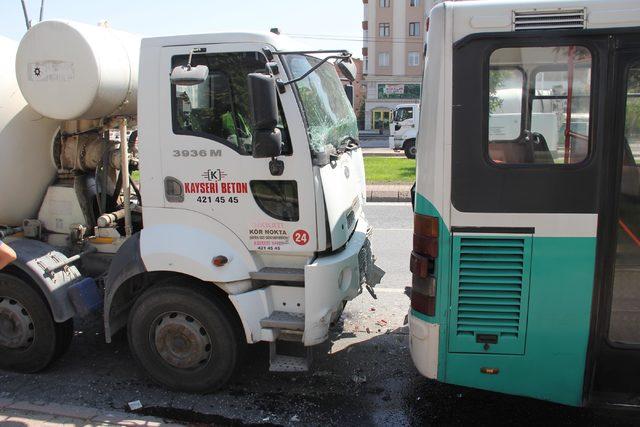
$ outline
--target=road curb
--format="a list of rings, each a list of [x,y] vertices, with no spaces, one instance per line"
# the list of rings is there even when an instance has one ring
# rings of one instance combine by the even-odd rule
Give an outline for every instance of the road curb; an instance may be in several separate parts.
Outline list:
[[[119,411],[101,411],[95,408],[72,405],[65,405],[54,403],[35,403],[2,398],[0,402],[0,423],[30,426],[38,426],[46,423],[47,426],[80,425],[123,426],[132,426],[165,427],[181,426],[182,424],[167,423],[163,419],[137,415]]]
[[[365,149],[363,151],[363,156],[366,157],[378,157],[401,158],[406,158],[406,157],[403,151],[396,152],[391,150],[377,151],[373,151]]]

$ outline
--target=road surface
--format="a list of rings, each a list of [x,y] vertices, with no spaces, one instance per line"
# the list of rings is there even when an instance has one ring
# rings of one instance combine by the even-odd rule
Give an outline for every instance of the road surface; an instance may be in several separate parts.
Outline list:
[[[333,330],[330,341],[315,351],[313,371],[301,374],[269,373],[268,368],[268,347],[264,344],[251,346],[244,364],[226,389],[206,395],[171,392],[145,378],[136,367],[123,337],[110,345],[105,344],[99,317],[76,321],[76,335],[68,353],[46,372],[33,375],[14,374],[0,371],[0,399],[88,406],[100,410],[124,410],[128,402],[139,400],[144,407],[135,414],[162,417],[184,423],[213,423],[219,425],[435,425],[502,424],[579,425],[608,424],[609,415],[527,399],[440,384],[421,377],[412,365],[407,345],[407,331],[405,320],[409,305],[406,288],[410,283],[408,265],[412,236],[411,205],[396,203],[367,205],[366,213],[376,229],[372,238],[373,248],[381,266],[387,273],[377,290],[378,299],[374,300],[366,291],[348,305],[339,323]]]

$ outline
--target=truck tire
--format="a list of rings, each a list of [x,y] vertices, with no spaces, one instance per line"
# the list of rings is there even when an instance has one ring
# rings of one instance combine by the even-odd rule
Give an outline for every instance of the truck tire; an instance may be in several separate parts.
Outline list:
[[[225,385],[231,377],[242,357],[246,343],[244,336],[230,311],[208,289],[191,286],[187,283],[173,282],[152,287],[139,297],[130,312],[128,324],[128,336],[130,348],[139,365],[154,381],[174,390],[193,392],[206,392],[215,390]]]
[[[56,323],[53,318],[48,304],[41,294],[28,283],[18,277],[0,272],[0,369],[29,373],[37,372],[46,368],[64,353],[69,347],[73,334],[73,323],[72,319],[62,323]]]
[[[415,159],[416,155],[416,146],[415,141],[416,140],[412,139],[411,140],[407,140],[404,144],[404,148],[405,156],[409,159]]]

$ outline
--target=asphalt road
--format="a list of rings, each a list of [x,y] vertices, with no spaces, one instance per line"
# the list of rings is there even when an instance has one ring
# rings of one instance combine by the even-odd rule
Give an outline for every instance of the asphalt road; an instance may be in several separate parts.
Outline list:
[[[472,424],[609,425],[613,422],[608,413],[595,413],[590,410],[571,408],[539,401],[440,384],[421,377],[412,365],[407,345],[405,318],[410,303],[404,289],[409,285],[408,259],[411,243],[411,209],[409,204],[371,204],[366,207],[368,217],[375,227],[372,243],[380,265],[387,273],[377,290],[377,300],[365,292],[348,305],[339,323],[334,327],[329,342],[315,350],[313,370],[302,374],[269,373],[268,368],[268,347],[264,345],[251,346],[244,364],[226,389],[205,395],[171,392],[145,378],[136,367],[123,337],[110,345],[105,344],[99,317],[76,321],[76,335],[69,351],[60,361],[43,373],[28,375],[0,372],[0,397],[28,401],[90,406],[101,410],[126,409],[127,402],[138,400],[144,405],[136,414],[153,415],[185,423],[228,425],[463,425]]]

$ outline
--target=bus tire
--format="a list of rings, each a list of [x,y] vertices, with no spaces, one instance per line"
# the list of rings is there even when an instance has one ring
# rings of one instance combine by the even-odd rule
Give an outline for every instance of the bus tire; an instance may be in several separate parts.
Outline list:
[[[415,141],[416,140],[412,139],[406,141],[403,148],[405,153],[405,156],[409,159],[415,159],[416,157],[416,146]]]
[[[152,380],[174,390],[192,392],[209,392],[224,386],[232,376],[242,356],[246,342],[227,307],[209,290],[184,283],[169,282],[151,288],[138,298],[130,312],[128,324],[128,338],[130,348],[138,364]]]
[[[42,295],[27,282],[18,277],[0,272],[0,369],[28,373],[33,373],[43,370],[63,354],[70,344],[73,333],[73,324],[71,319],[66,322],[60,323],[55,323],[48,304]]]

